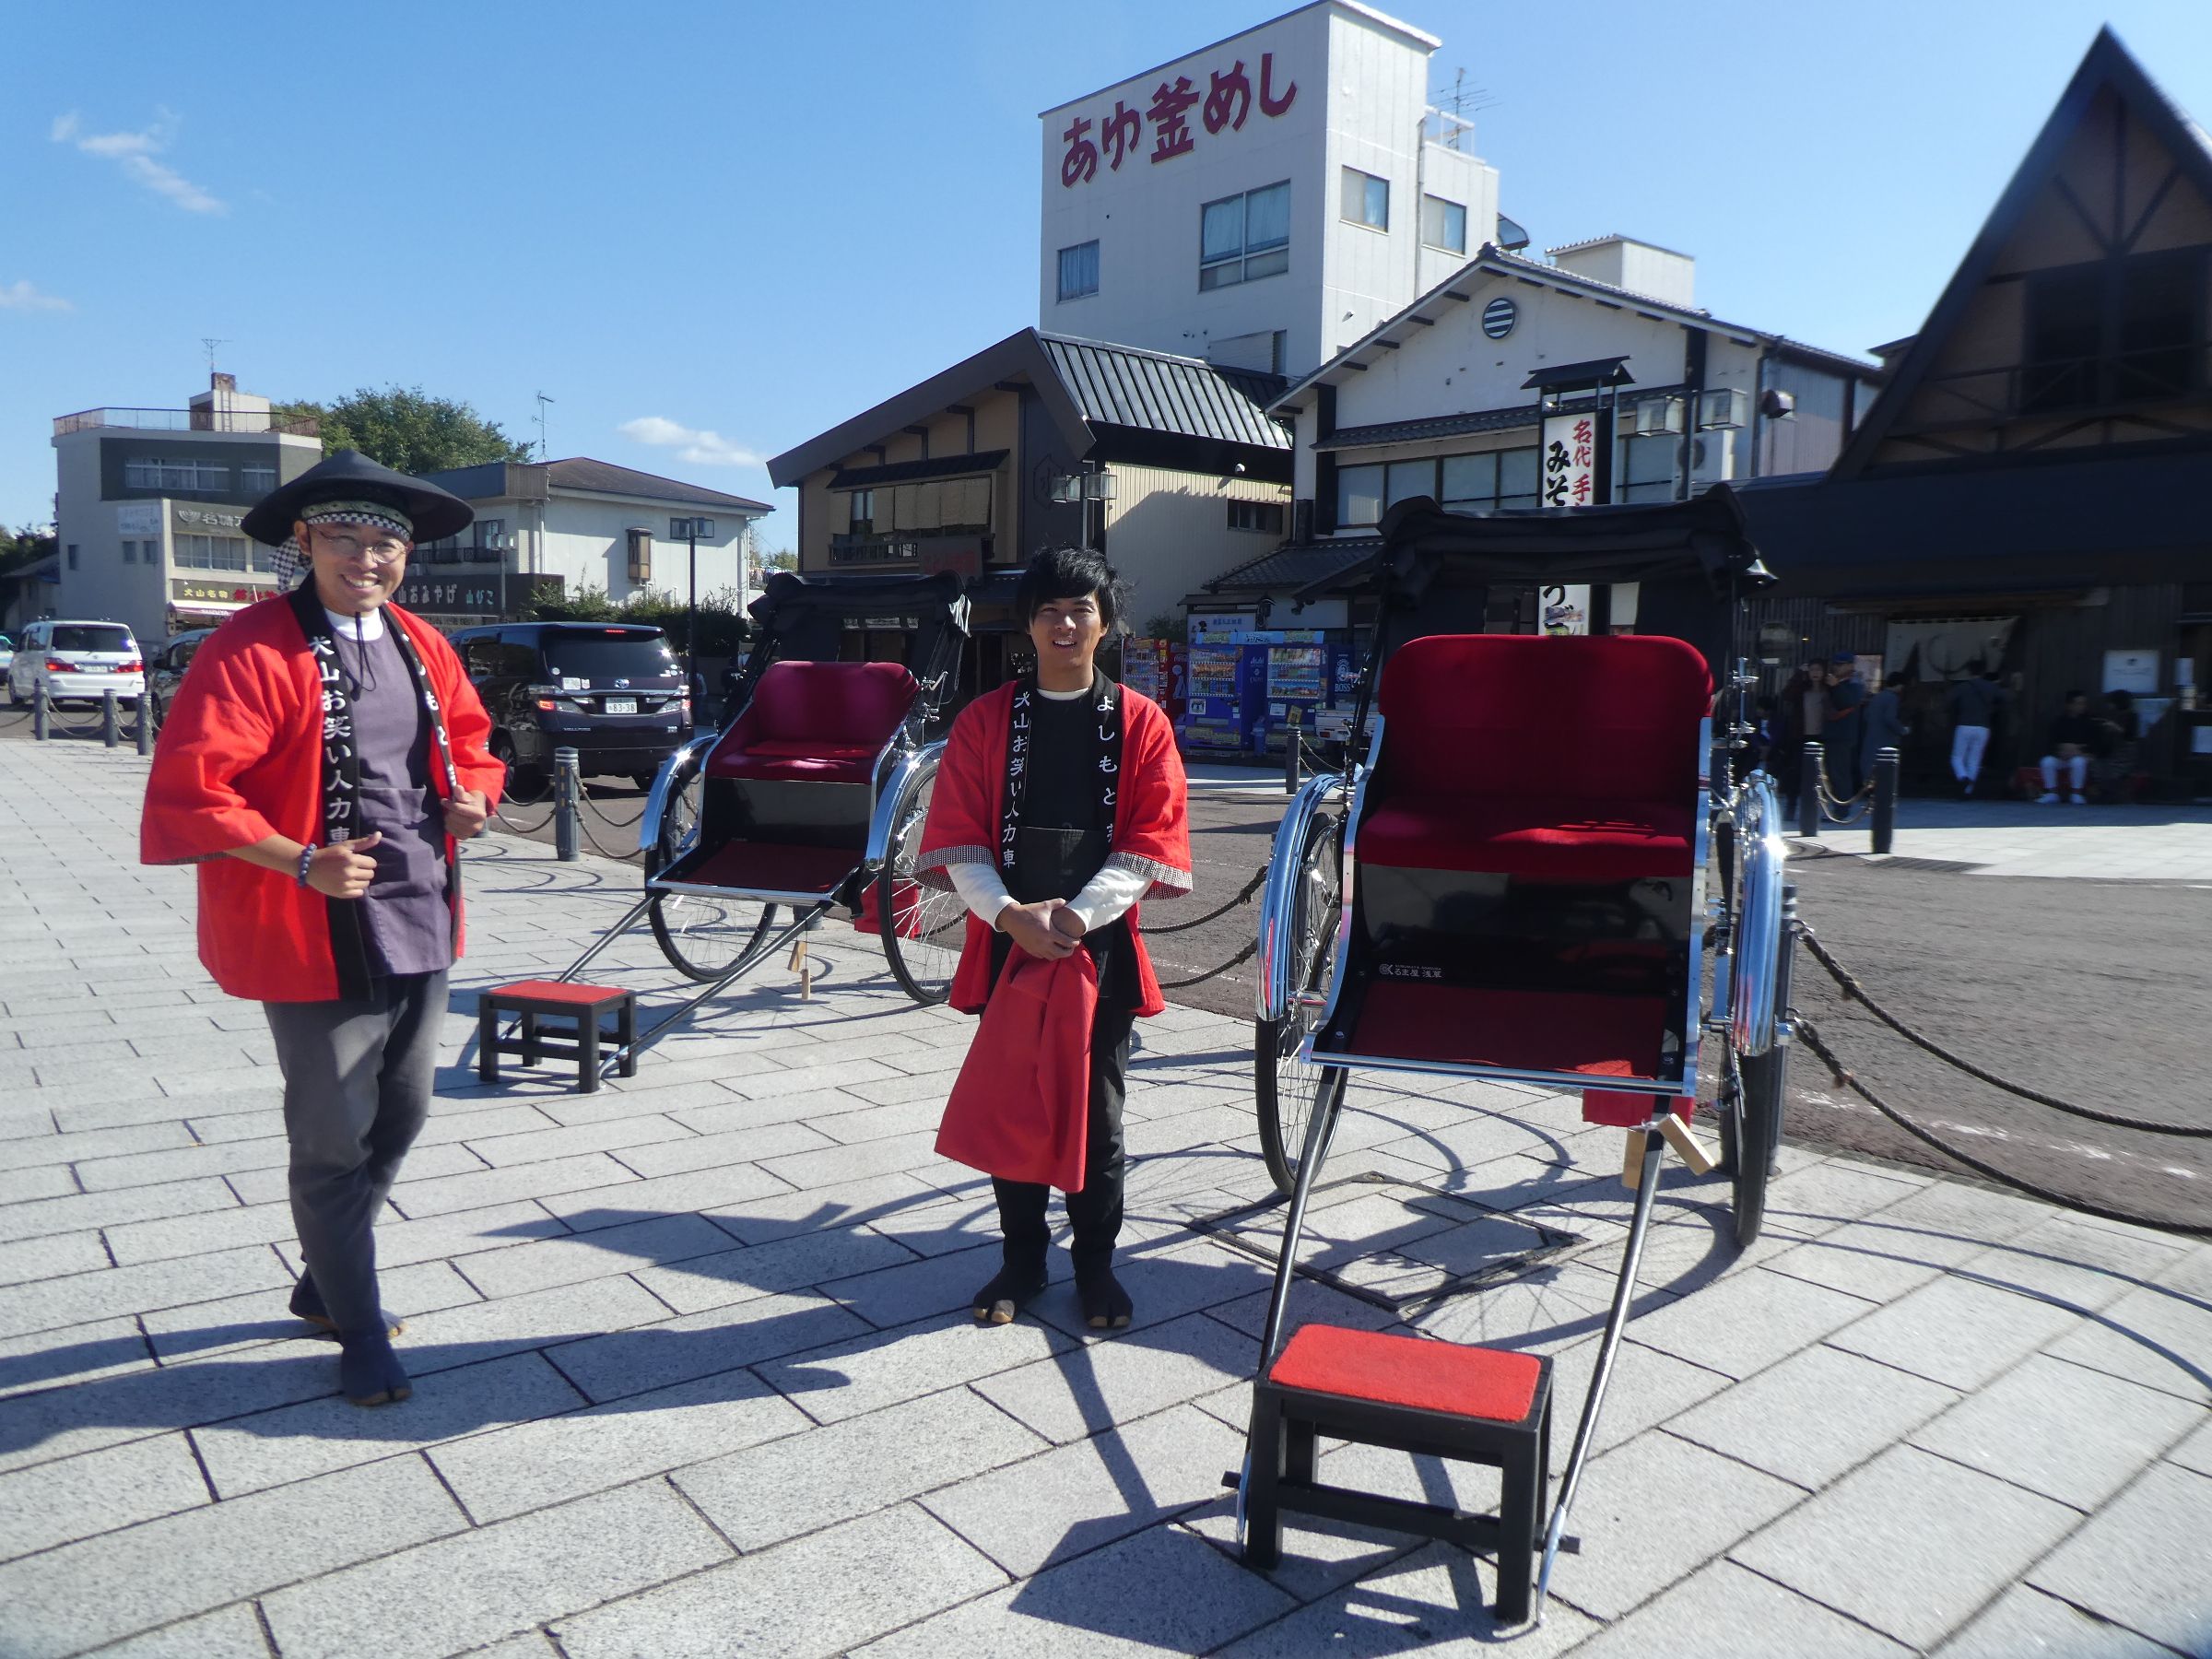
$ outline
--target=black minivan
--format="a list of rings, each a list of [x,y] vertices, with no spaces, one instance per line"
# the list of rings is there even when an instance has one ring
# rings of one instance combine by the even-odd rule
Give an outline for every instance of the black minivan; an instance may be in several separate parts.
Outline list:
[[[660,628],[573,621],[506,624],[460,629],[450,636],[494,724],[491,751],[511,768],[543,777],[550,771],[556,747],[575,747],[582,775],[621,774],[648,784],[664,759],[692,735],[692,712],[681,671]]]

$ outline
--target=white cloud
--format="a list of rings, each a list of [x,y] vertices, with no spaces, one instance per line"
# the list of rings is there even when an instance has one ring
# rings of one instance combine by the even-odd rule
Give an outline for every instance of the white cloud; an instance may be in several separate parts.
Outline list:
[[[52,142],[71,144],[82,153],[114,162],[129,179],[188,212],[216,215],[229,211],[226,204],[154,157],[168,147],[174,125],[167,111],[158,111],[156,121],[141,131],[89,134],[83,131],[81,119],[75,111],[57,117],[50,126]]]
[[[73,309],[69,300],[40,291],[28,280],[18,280],[11,286],[0,283],[0,308],[33,311],[67,311]]]
[[[765,457],[726,439],[712,430],[688,428],[662,417],[649,416],[626,421],[618,429],[623,435],[648,446],[676,450],[676,459],[688,464],[716,466],[764,465]]]

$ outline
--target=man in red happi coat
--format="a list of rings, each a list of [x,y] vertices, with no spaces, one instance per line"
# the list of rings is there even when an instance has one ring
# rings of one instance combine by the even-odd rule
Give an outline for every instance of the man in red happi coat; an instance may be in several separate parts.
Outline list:
[[[1127,1326],[1132,1300],[1115,1278],[1111,1260],[1123,1218],[1123,1110],[1132,1021],[1165,1008],[1137,924],[1138,900],[1185,896],[1192,887],[1185,780],[1170,720],[1153,701],[1104,677],[1094,657],[1116,618],[1114,573],[1099,553],[1064,548],[1036,555],[1025,571],[1016,602],[1038,656],[1036,670],[971,703],[955,722],[938,773],[916,871],[919,880],[957,889],[971,911],[951,1005],[985,1015],[949,1106],[939,1148],[993,1174],[1004,1240],[1002,1270],[973,1299],[978,1321],[1004,1324],[1046,1285],[1048,1180],[1065,1190],[1077,1288],[1089,1326]],[[1042,1011],[1010,1018],[1009,985],[1026,974],[1045,977]],[[1038,1161],[1039,1116],[1063,1119],[1065,1158]]]

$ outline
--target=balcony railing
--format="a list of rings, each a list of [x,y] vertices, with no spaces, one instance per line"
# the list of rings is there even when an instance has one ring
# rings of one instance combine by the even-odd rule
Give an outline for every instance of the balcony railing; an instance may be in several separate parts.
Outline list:
[[[313,418],[288,418],[267,411],[193,408],[178,409],[100,407],[55,418],[53,433],[57,436],[95,429],[121,429],[164,431],[207,431],[252,434],[271,433],[319,437],[319,421]]]

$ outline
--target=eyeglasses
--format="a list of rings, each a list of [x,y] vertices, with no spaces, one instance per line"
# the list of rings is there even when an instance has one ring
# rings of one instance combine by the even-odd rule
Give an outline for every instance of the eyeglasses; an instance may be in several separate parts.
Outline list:
[[[386,535],[369,540],[348,532],[311,529],[311,538],[319,547],[343,560],[365,557],[372,566],[389,565],[403,559],[409,550],[409,544]]]

